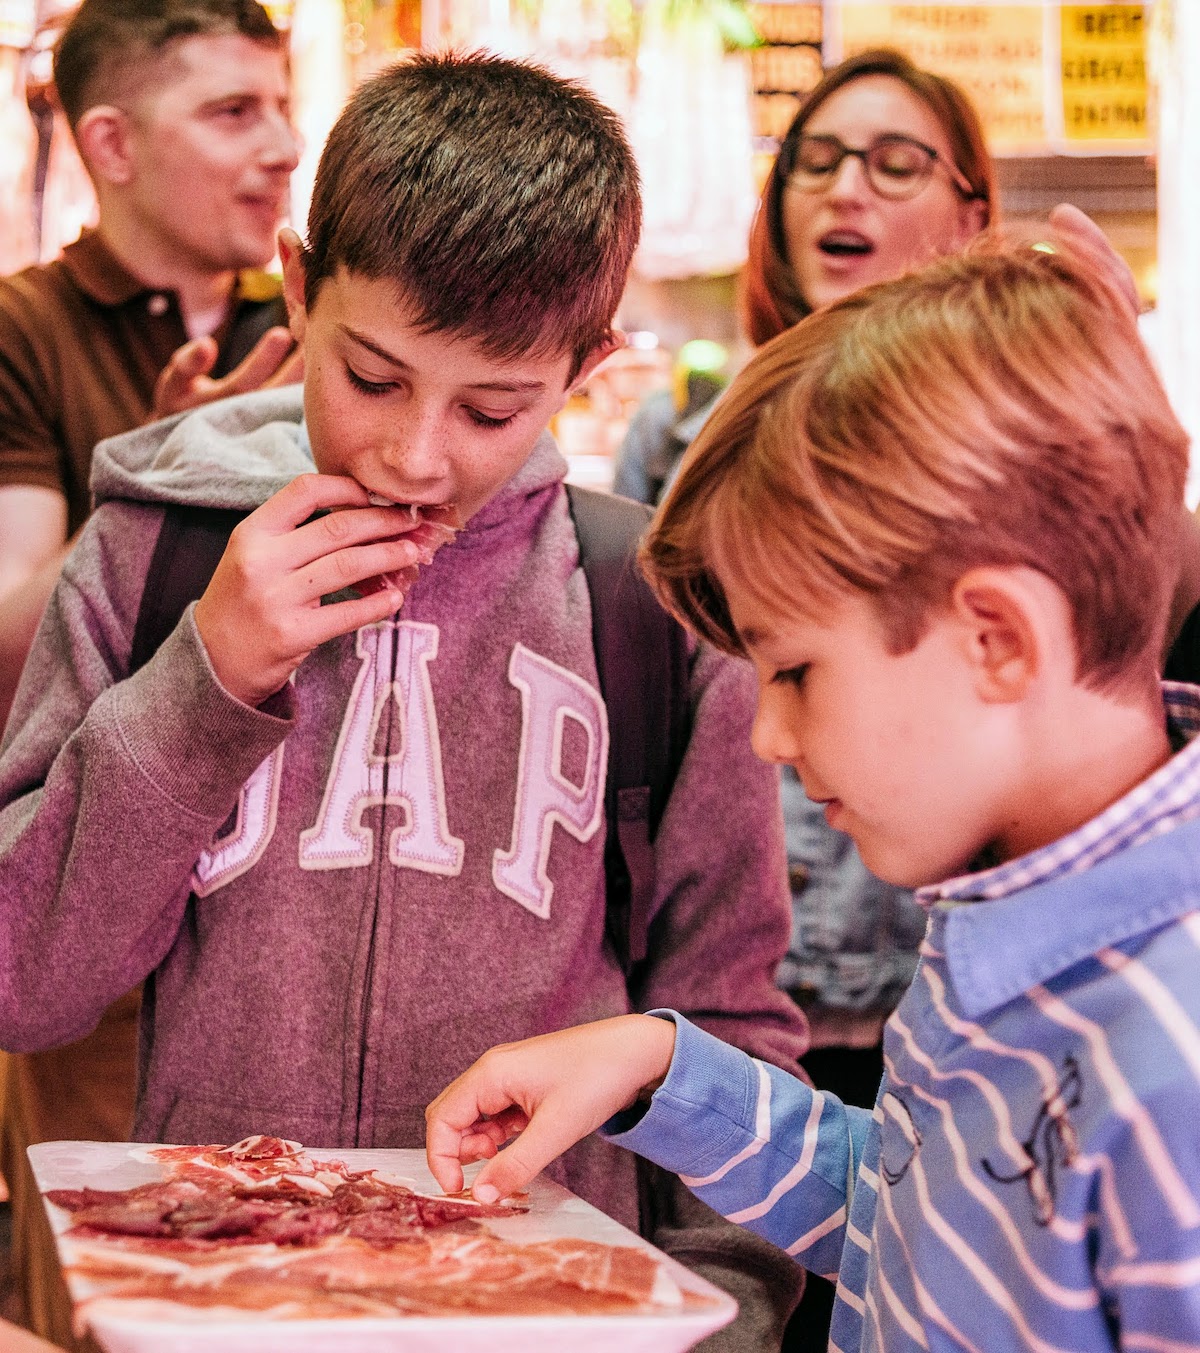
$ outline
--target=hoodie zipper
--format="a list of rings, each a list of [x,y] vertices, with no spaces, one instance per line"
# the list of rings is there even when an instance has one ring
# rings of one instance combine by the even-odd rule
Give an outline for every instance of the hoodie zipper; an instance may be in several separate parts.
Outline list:
[[[370,937],[367,950],[360,1020],[357,1085],[357,1100],[354,1138],[356,1147],[372,1146],[374,1141],[364,1142],[362,1137],[366,1072],[378,933],[382,906],[383,879],[389,863],[388,838],[390,831],[388,820],[392,743],[398,711],[396,699],[389,695],[383,729],[376,727],[376,741],[366,754],[371,757],[382,732],[386,751],[383,760],[383,795],[376,836],[377,867]],[[389,692],[395,692],[396,686],[399,643],[393,631],[390,657]],[[390,618],[394,626],[398,618],[394,616]]]

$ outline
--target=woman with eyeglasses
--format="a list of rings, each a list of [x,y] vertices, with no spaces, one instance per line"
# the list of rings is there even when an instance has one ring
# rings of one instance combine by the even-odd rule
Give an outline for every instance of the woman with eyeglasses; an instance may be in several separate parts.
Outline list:
[[[760,345],[817,308],[872,283],[889,280],[940,255],[959,250],[996,218],[995,174],[977,114],[964,93],[949,80],[919,68],[898,51],[878,50],[854,56],[828,72],[803,102],[786,135],[767,182],[752,233],[744,287],[744,318],[750,339]]]
[[[815,309],[874,282],[886,280],[959,248],[996,219],[998,207],[993,165],[976,112],[965,94],[949,80],[918,67],[899,51],[880,49],[853,56],[829,71],[803,101],[786,134],[764,189],[751,234],[741,290],[742,324],[753,344],[762,345]],[[699,431],[715,398],[710,381],[695,381],[682,409],[674,405],[670,391],[649,398],[635,416],[617,459],[614,491],[654,504],[672,477],[685,448]]]
[[[994,169],[976,112],[963,92],[947,79],[919,68],[900,52],[885,49],[866,52],[835,66],[805,98],[780,146],[753,225],[742,289],[742,322],[751,341],[761,346],[820,306],[961,248],[996,218]],[[882,1070],[882,1024],[910,982],[924,923],[909,894],[878,881],[863,867],[849,838],[829,828],[790,771],[782,790],[793,903],[793,936],[777,980],[809,1013],[813,1046],[804,1063],[814,1082],[854,1104],[872,1105]],[[716,396],[694,383],[688,407],[676,408],[671,391],[650,397],[637,412],[623,447],[614,484],[616,492],[654,503],[709,413]]]

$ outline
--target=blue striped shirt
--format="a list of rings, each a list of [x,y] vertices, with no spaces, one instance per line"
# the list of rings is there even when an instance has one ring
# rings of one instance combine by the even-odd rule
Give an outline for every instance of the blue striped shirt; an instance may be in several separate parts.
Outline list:
[[[1034,1350],[1045,1353],[1121,1348],[1159,1353],[1200,1352],[1200,739],[1200,688],[1166,685],[1164,695],[1170,728],[1190,744],[1146,780],[1070,836],[1017,860],[922,891],[930,922],[917,977],[885,1029],[885,1074],[873,1113],[851,1107],[715,1040],[680,1018],[671,1072],[641,1120],[612,1120],[608,1136],[680,1174],[710,1206],[779,1244],[806,1268],[837,1279],[831,1350]]]

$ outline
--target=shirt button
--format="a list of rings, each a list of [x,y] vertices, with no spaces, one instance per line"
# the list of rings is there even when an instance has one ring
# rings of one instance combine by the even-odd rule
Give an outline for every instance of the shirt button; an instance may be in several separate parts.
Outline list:
[[[147,308],[150,315],[156,317],[160,317],[166,313],[169,307],[169,300],[165,295],[159,294],[154,294],[148,299]]]

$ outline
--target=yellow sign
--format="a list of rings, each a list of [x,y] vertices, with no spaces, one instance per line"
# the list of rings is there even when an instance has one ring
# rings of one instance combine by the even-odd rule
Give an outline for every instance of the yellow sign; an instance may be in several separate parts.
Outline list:
[[[885,4],[843,0],[831,9],[840,28],[839,59],[876,46],[897,46],[918,64],[950,78],[968,93],[980,113],[991,149],[1001,153],[1043,151],[1047,142],[1044,10],[1042,4]]]
[[[1061,52],[1063,127],[1066,141],[1088,143],[1105,142],[1147,144],[1146,5],[1139,3],[1097,5],[1063,4],[1061,11]]]

